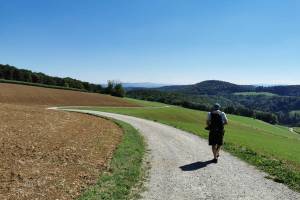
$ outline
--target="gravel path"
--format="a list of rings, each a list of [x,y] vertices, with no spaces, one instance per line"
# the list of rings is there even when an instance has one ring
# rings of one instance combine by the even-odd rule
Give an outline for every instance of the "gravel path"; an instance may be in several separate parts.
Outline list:
[[[253,167],[225,152],[221,152],[221,155],[218,164],[211,163],[212,154],[206,140],[200,138],[196,136],[169,126],[150,121],[129,116],[95,111],[80,111],[101,116],[109,117],[126,122],[137,128],[144,137],[149,146],[151,167],[150,172],[150,179],[146,184],[147,191],[142,194],[143,199],[179,200],[194,199],[228,199],[232,200],[236,199],[283,200],[300,200],[300,193],[292,191],[282,184],[277,183],[265,178],[266,174],[257,170]],[[78,111],[80,110],[69,110],[72,111]]]

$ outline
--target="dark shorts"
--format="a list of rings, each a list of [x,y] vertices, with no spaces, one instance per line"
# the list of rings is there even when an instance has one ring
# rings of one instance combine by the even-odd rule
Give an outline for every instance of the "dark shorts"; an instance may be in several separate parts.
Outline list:
[[[223,140],[225,131],[210,131],[209,136],[209,145],[223,145]]]

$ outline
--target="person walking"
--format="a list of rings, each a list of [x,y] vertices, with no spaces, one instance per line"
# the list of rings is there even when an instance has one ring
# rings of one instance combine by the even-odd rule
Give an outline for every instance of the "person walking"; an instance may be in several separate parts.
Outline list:
[[[212,146],[212,150],[213,154],[214,157],[213,162],[216,163],[218,162],[219,152],[223,144],[223,140],[224,134],[225,133],[224,126],[228,124],[228,120],[225,113],[220,110],[221,108],[220,104],[216,103],[213,107],[212,111],[208,113],[207,120],[207,128],[209,131],[209,145]]]

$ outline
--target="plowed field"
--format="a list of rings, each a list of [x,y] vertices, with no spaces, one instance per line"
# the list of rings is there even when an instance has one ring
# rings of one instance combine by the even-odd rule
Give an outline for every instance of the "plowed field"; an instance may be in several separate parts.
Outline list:
[[[137,106],[121,99],[105,95],[35,87],[0,83],[0,200],[57,199],[73,199],[77,197],[90,185],[95,183],[111,157],[114,150],[121,140],[122,136],[122,130],[115,124],[108,120],[82,114],[51,110],[44,109],[49,106],[70,105],[126,106]]]
[[[119,106],[123,106],[127,107],[134,106],[139,106],[123,99],[101,94],[74,91],[58,89],[53,89],[40,87],[12,84],[0,83],[0,103],[18,104],[27,105],[36,105],[59,106]]]

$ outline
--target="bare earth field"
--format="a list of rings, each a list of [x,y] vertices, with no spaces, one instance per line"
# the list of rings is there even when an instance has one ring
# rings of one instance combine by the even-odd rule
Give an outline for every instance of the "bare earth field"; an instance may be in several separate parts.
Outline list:
[[[77,104],[79,100],[82,104],[106,105],[108,104],[113,105],[118,104],[118,100],[114,98],[107,97],[97,100],[97,94],[85,94],[81,96],[75,92],[6,84],[0,84],[0,100],[11,104],[0,104],[0,197],[1,200],[36,199],[72,199],[76,197],[89,185],[95,183],[100,173],[105,167],[113,152],[122,137],[122,130],[112,122],[107,120],[86,115],[59,111],[47,110],[42,106],[36,106],[16,105],[10,103],[22,103],[31,105],[36,104],[45,105],[68,105]],[[61,99],[66,93],[69,95]],[[110,98],[111,101],[105,102]]]
[[[40,87],[20,85],[14,84],[0,83],[0,103],[18,104],[27,105],[35,105],[58,106],[119,106],[129,107],[133,106],[135,107],[139,105],[137,105],[120,98],[118,98],[107,95],[74,91],[67,90],[46,88]]]

